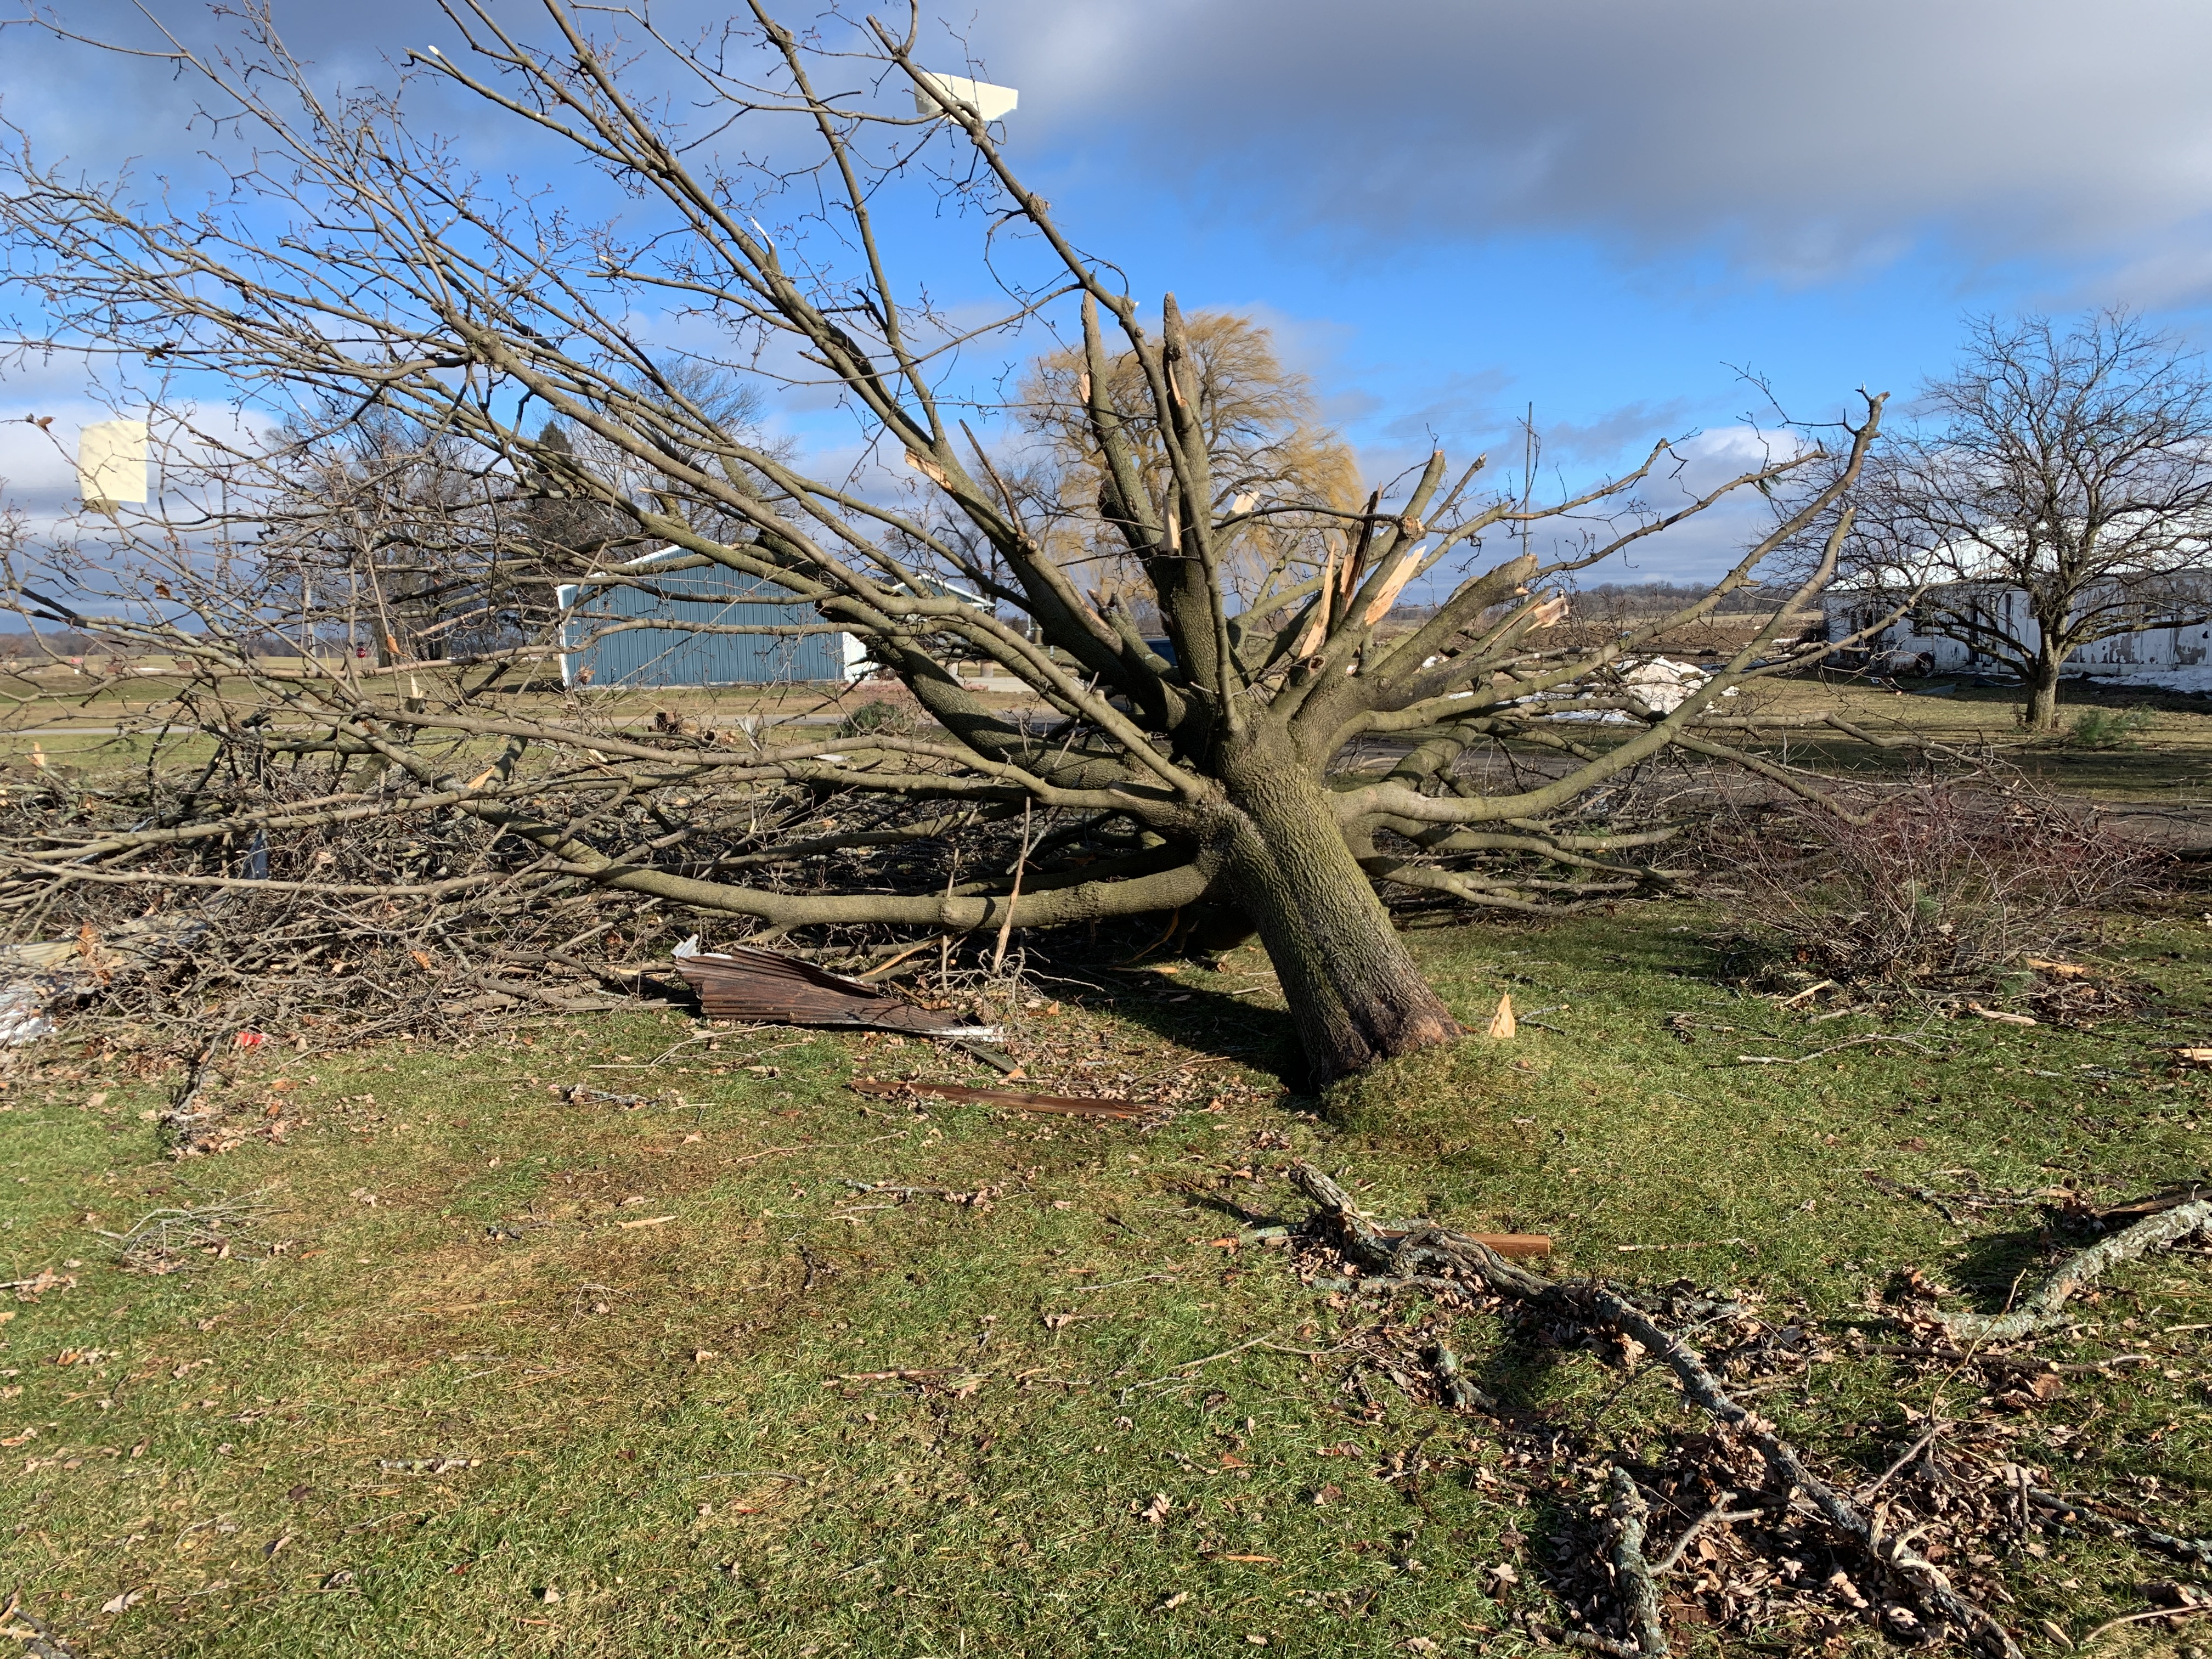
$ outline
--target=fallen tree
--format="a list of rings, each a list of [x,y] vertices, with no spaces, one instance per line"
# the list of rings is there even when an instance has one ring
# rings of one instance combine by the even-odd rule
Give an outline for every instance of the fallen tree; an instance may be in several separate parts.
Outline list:
[[[1170,295],[1156,322],[1024,182],[969,91],[924,69],[916,33],[826,18],[802,38],[763,10],[708,52],[593,38],[558,0],[525,31],[478,0],[453,0],[450,46],[411,56],[404,85],[329,102],[258,12],[244,56],[209,56],[171,33],[163,50],[254,144],[219,206],[185,215],[16,156],[1,202],[9,279],[44,308],[33,346],[117,365],[112,396],[153,412],[167,492],[147,512],[111,506],[79,544],[10,558],[15,608],[163,675],[145,789],[97,799],[50,773],[9,802],[22,818],[0,890],[21,936],[218,890],[264,906],[279,893],[419,961],[467,964],[489,933],[556,963],[618,925],[576,909],[595,900],[895,953],[927,939],[975,939],[1158,913],[1264,945],[1320,1080],[1458,1034],[1395,929],[1387,901],[1538,911],[1634,892],[1657,879],[1641,851],[1667,835],[1589,803],[1675,749],[1802,784],[1740,746],[1755,720],[1719,700],[1832,648],[1786,639],[1784,624],[1830,577],[1881,405],[1663,508],[1642,498],[1679,459],[1662,441],[1641,466],[1543,502],[1435,453],[1413,474],[1349,498],[1310,467],[1226,465],[1267,450],[1213,419],[1188,327]],[[641,731],[620,703],[533,679],[560,656],[653,623],[593,608],[611,592],[666,599],[702,571],[732,596],[805,613],[682,623],[697,635],[849,636],[915,702],[908,727]],[[1823,477],[1695,601],[1567,645],[1551,642],[1573,578],[1745,489],[1762,491],[1819,460]],[[934,309],[923,283],[895,275],[878,204],[933,175],[951,210],[974,212],[1006,310],[982,323]],[[406,100],[417,89],[473,101],[608,185],[601,217],[468,176]],[[1049,323],[1074,338],[1038,383],[1091,494],[1073,501],[1012,434],[988,445],[963,416],[988,379],[955,364]],[[1647,671],[1655,641],[1717,611],[1810,531],[1820,547],[1809,571],[1717,670],[1657,684]],[[836,400],[858,423],[866,458],[817,476],[761,431],[744,380]],[[1500,783],[1476,780],[1470,759],[1504,746],[1559,763]],[[203,410],[226,397],[280,421],[270,438],[229,436]],[[663,345],[636,319],[672,312],[705,344]],[[1104,546],[1128,580],[1086,591],[1080,560]],[[1027,714],[976,690],[971,664],[1018,688]],[[1360,744],[1385,749],[1382,768],[1345,773],[1340,757]],[[660,94],[678,85],[708,112],[688,127]],[[534,994],[469,967],[483,996]],[[1408,591],[1439,595],[1418,617],[1393,619]]]

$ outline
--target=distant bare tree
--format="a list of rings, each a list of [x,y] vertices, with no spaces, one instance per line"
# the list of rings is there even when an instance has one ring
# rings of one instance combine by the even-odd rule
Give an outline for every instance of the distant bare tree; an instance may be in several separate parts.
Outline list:
[[[786,726],[755,743],[678,742],[620,724],[580,695],[534,701],[463,671],[403,698],[409,667],[269,670],[236,641],[277,628],[283,598],[247,552],[205,552],[218,507],[251,526],[294,456],[193,428],[203,484],[99,531],[105,550],[65,565],[65,592],[18,568],[18,608],[161,653],[216,688],[186,711],[236,764],[234,793],[94,824],[76,818],[0,854],[0,904],[50,910],[64,890],[235,878],[211,849],[269,842],[270,880],[328,881],[285,866],[295,832],[407,818],[506,860],[514,903],[623,895],[784,933],[969,937],[1212,906],[1259,936],[1320,1079],[1458,1035],[1395,929],[1383,896],[1520,911],[1635,889],[1637,836],[1577,824],[1574,803],[1675,745],[1736,758],[1723,692],[1792,664],[1778,629],[1831,573],[1846,513],[1814,570],[1709,681],[1656,702],[1626,673],[1653,640],[1711,612],[1852,484],[1881,407],[1841,428],[1832,474],[1698,599],[1589,641],[1547,643],[1558,583],[1750,486],[1769,488],[1820,459],[1792,435],[1769,462],[1660,508],[1639,493],[1673,465],[1665,442],[1628,473],[1540,501],[1434,454],[1396,484],[1350,488],[1292,397],[1237,419],[1206,377],[1253,336],[1194,331],[1170,295],[1149,329],[1109,264],[1082,250],[1014,169],[995,130],[920,59],[915,35],[823,14],[794,33],[763,7],[696,52],[671,46],[642,14],[594,10],[599,40],[562,0],[529,21],[487,0],[446,0],[450,47],[415,55],[408,72],[558,148],[613,187],[597,222],[556,191],[470,176],[450,141],[410,119],[404,85],[334,102],[252,7],[237,59],[168,50],[258,147],[224,202],[189,215],[17,155],[0,187],[5,276],[42,309],[33,347],[185,368],[155,410],[161,432],[190,428],[190,392],[236,394],[343,439],[353,410],[375,410],[453,447],[481,492],[447,501],[450,544],[502,498],[588,503],[627,538],[538,536],[598,582],[641,547],[773,586],[817,618],[786,631],[854,635],[934,724],[856,737]],[[1073,343],[1048,371],[1063,441],[1091,476],[1088,498],[1024,490],[1018,446],[977,435],[975,359],[1000,345],[1011,380],[1043,319]],[[953,227],[968,213],[1004,313],[950,314],[893,269],[884,202],[935,184]],[[864,449],[811,472],[714,389],[735,374],[842,406]],[[1170,661],[1091,601],[1060,560],[1067,538],[1116,554],[1174,647]],[[1261,592],[1240,605],[1229,563],[1273,522],[1304,526]],[[1469,751],[1510,743],[1553,764],[1492,791],[1456,769]],[[1044,718],[1018,718],[975,693],[957,671],[977,659],[1023,686]],[[1379,639],[1394,594],[1431,582],[1442,592],[1419,627]],[[395,884],[406,902],[484,904],[482,885]],[[1356,742],[1388,749],[1388,770],[1343,777],[1336,759]],[[943,856],[953,832],[996,836],[988,863]],[[371,544],[421,504],[404,491]],[[646,334],[637,319],[674,312],[684,325]],[[505,558],[505,532],[480,543],[480,563]]]
[[[2013,668],[2026,684],[2022,724],[2039,732],[2056,726],[2061,673],[2075,651],[2109,637],[2204,622],[2212,603],[2212,386],[2201,357],[2132,314],[2111,310],[2063,332],[2047,319],[1976,319],[1957,369],[1924,386],[1917,422],[1892,429],[1870,459],[1853,498],[1857,515],[1846,556],[1851,574],[1895,603],[1917,594],[1916,631],[1954,639]]]

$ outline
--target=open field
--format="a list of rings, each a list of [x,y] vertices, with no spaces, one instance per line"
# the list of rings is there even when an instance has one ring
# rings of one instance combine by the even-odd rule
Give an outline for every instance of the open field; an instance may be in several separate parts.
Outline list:
[[[218,1158],[165,1160],[150,1116],[176,1084],[58,1042],[20,1061],[1,1115],[7,1277],[75,1276],[0,1322],[0,1579],[86,1656],[398,1654],[1327,1655],[1533,1651],[1509,1617],[1553,1617],[1589,1495],[1526,1451],[1530,1434],[1578,1434],[1627,1456],[1689,1420],[1656,1370],[1514,1340],[1488,1315],[1432,1309],[1498,1413],[1460,1416],[1401,1389],[1350,1347],[1381,1316],[1303,1285],[1288,1252],[1236,1241],[1254,1223],[1307,1212],[1280,1173],[1302,1156],[1358,1182],[1377,1212],[1556,1236],[1559,1269],[1739,1290],[1820,1339],[1803,1379],[1759,1401],[1832,1479],[1870,1480],[1939,1416],[2004,1437],[2011,1455],[2187,1534],[2212,1534],[2211,1257],[2180,1251],[2118,1270],[2049,1357],[2148,1356],[2021,1407],[1849,1348],[1850,1333],[1889,1342],[1897,1273],[1917,1267],[1957,1306],[1993,1307],[2060,1249],[2028,1207],[1944,1218],[1868,1180],[2027,1190],[2070,1182],[2110,1200],[2207,1173],[2198,1075],[2172,1067],[2172,1046],[2204,1038],[2212,933],[2191,905],[2114,921],[2090,959],[2102,980],[2157,988],[2134,1018],[2080,1030],[1900,1018],[1815,1024],[1738,986],[1722,919],[1687,904],[1413,936],[1446,1000],[1475,1019],[1506,989],[1541,1025],[1415,1058],[1321,1100],[1285,1087],[1292,1049],[1255,951],[1217,973],[1096,972],[1097,988],[1041,986],[1016,1043],[1037,1082],[1162,1103],[1156,1125],[1041,1120],[951,1103],[868,1100],[844,1086],[855,1075],[970,1077],[922,1043],[784,1030],[709,1032],[672,1014],[550,1020],[477,1046],[246,1054],[229,1097],[294,1127]],[[2144,1580],[2188,1575],[2179,1564],[2050,1534],[1997,1564],[2007,1622],[2037,1656],[2143,1602]],[[170,1274],[123,1272],[100,1231],[224,1194],[264,1206],[221,1257],[189,1250]],[[1886,1643],[1863,1623],[1717,1638],[1685,1577],[1669,1602],[1680,1652],[1872,1652]],[[2174,1651],[2140,1625],[2102,1638],[2099,1653]],[[1780,1066],[1850,1036],[1893,1037]],[[653,1103],[555,1097],[573,1085]],[[860,1193],[879,1181],[955,1195]]]
[[[1906,691],[1846,680],[1794,678],[1754,683],[1725,710],[1797,721],[1836,714],[1884,739],[1910,734],[2004,762],[2061,788],[2094,799],[2145,799],[2192,806],[2212,802],[2212,701],[2150,688],[2069,683],[2062,707],[2065,732],[2087,709],[2133,713],[2135,726],[2114,747],[2095,748],[2058,738],[2031,738],[2018,728],[2016,692],[1956,677],[1911,684]],[[142,764],[149,729],[181,684],[163,675],[60,678],[0,674],[9,717],[0,726],[0,763],[24,760],[35,742],[44,753],[82,766]],[[789,686],[646,690],[584,693],[571,700],[551,690],[501,700],[506,713],[553,720],[567,710],[625,727],[646,727],[661,710],[726,728],[742,720],[835,722],[870,700],[905,697],[902,688],[866,681],[846,687]],[[1833,732],[1801,733],[1777,729],[1752,747],[1816,769],[1879,777],[1910,772],[1923,762],[1911,751],[1875,749]],[[1028,694],[1006,683],[975,692],[987,707],[1042,714]],[[408,695],[406,672],[370,682],[395,702]],[[411,671],[426,691],[437,696],[439,669],[428,665]],[[1615,729],[1594,726],[1583,736],[1600,747],[1614,739]]]

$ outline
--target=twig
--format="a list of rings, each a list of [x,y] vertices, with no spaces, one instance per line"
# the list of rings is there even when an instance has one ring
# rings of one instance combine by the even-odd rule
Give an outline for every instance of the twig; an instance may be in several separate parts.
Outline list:
[[[858,979],[863,981],[871,981],[887,974],[902,962],[927,949],[934,941],[927,941],[900,951],[887,961],[859,975]]]
[[[2107,1632],[2127,1625],[2164,1618],[2179,1619],[2212,1612],[2212,1602],[2168,1608],[2154,1609],[2113,1619],[2094,1628],[2075,1644],[2076,1651],[2083,1650]]]
[[[1929,1446],[1949,1424],[1939,1421],[1917,1440],[1876,1479],[1859,1494],[1862,1501],[1870,1501],[1875,1492]]]
[[[1022,882],[1030,850],[1031,805],[1026,799],[1024,803],[1023,834],[1020,849],[1013,873],[1006,915],[998,933],[991,974],[994,978],[1002,971],[1008,941],[1020,896]]]
[[[902,1198],[922,1196],[951,1197],[959,1195],[953,1189],[936,1187],[902,1186],[887,1182],[865,1182],[851,1178],[842,1178],[841,1183],[860,1193],[887,1195]]]
[[[1774,1065],[1792,1065],[1808,1062],[1851,1047],[1883,1042],[1904,1043],[1924,1054],[1932,1054],[1936,1052],[1913,1037],[1877,1034],[1857,1037],[1793,1057],[1747,1054],[1736,1055],[1737,1063]]]
[[[2068,1524],[2079,1525],[2100,1534],[2149,1547],[2191,1561],[2203,1567],[2212,1567],[2212,1540],[2182,1537],[2099,1513],[2039,1488],[2030,1486],[2025,1489],[2027,1500],[2037,1507],[2061,1516]]]
[[[1759,1508],[1729,1511],[1724,1506],[1735,1494],[1725,1491],[1712,1507],[1692,1520],[1659,1561],[1651,1565],[1653,1577],[1662,1577],[1676,1566],[1690,1546],[1707,1526],[1757,1518],[1766,1512]]]
[[[22,1651],[27,1659],[75,1659],[75,1655],[55,1637],[51,1626],[23,1608],[20,1592],[11,1593],[3,1607],[0,1607],[0,1634],[12,1635],[25,1644]]]
[[[1176,1275],[1168,1273],[1157,1273],[1115,1281],[1109,1281],[1093,1285],[1080,1285],[1069,1287],[1071,1293],[1095,1291],[1141,1283],[1158,1281],[1172,1281]]]

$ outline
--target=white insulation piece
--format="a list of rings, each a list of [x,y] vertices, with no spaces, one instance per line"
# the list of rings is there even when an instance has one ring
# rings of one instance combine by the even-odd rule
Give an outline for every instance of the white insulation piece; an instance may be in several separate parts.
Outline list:
[[[123,504],[143,504],[148,500],[149,428],[144,420],[116,420],[87,425],[81,431],[77,462],[80,492],[88,507],[109,514]]]
[[[921,78],[953,101],[973,106],[982,121],[996,121],[1018,108],[1018,94],[1017,89],[958,76],[925,72]],[[940,106],[919,87],[914,92],[916,112],[926,116],[941,114]]]

